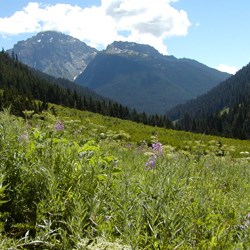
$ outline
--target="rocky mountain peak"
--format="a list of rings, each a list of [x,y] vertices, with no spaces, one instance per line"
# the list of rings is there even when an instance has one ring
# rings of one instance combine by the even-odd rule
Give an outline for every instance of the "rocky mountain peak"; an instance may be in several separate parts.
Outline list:
[[[154,56],[159,56],[160,54],[157,50],[149,45],[140,44],[132,42],[128,42],[116,41],[109,45],[108,45],[105,51],[106,53],[111,54],[116,54],[135,55]]]
[[[13,49],[8,52],[12,54],[12,50],[17,55],[20,61],[30,66],[43,72],[51,75],[55,77],[60,77],[68,79],[73,80],[80,74],[84,71],[87,65],[96,55],[98,51],[77,39],[59,32],[53,31],[44,31],[46,32],[41,32],[34,36],[24,41],[21,41],[16,44]]]

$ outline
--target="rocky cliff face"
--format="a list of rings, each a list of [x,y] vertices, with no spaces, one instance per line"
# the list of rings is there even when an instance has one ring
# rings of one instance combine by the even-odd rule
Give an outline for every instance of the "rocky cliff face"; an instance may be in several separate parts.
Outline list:
[[[21,41],[16,44],[13,49],[8,51],[10,53],[14,52],[18,57],[19,60],[33,68],[37,69],[52,76],[57,77],[65,78],[72,81],[80,74],[84,71],[89,62],[95,57],[98,51],[95,49],[88,46],[83,42],[77,39],[59,32],[51,31],[47,31],[36,34],[37,35],[30,38],[25,41]]]

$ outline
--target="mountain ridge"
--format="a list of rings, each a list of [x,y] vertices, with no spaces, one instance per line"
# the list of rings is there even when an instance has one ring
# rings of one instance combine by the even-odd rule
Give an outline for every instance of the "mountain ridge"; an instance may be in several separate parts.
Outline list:
[[[0,54],[0,109],[3,108],[11,107],[11,113],[20,116],[24,115],[23,110],[33,110],[34,113],[40,113],[44,110],[48,110],[48,103],[51,103],[76,109],[89,111],[107,116],[120,118],[126,120],[130,120],[147,125],[172,128],[172,124],[166,116],[153,115],[149,116],[145,114],[139,113],[112,100],[100,96],[87,88],[80,86],[66,79],[59,78],[55,78],[32,68],[18,61],[16,57],[11,57],[4,50]]]
[[[183,103],[204,93],[231,75],[220,72],[194,60],[185,58],[179,59],[171,55],[165,56],[159,53],[156,49],[149,45],[141,44],[130,42],[115,41],[107,46],[105,50],[99,51],[89,46],[77,39],[59,32],[49,31],[41,32],[25,41],[21,41],[16,44],[13,49],[8,51],[9,54],[15,53],[20,61],[32,67],[52,76],[71,80],[82,86],[87,86],[98,94],[111,99],[142,112],[153,114],[163,114],[168,110],[177,105]]]
[[[249,75],[250,69],[250,63],[241,69],[234,75],[233,75],[215,87],[210,90],[206,93],[200,96],[195,99],[188,100],[185,104],[181,104],[166,112],[172,120],[180,119],[185,113],[189,113],[191,117],[200,117],[205,114],[211,114],[225,108],[230,107],[236,104],[240,104],[241,101],[245,101],[250,94],[250,79]],[[213,99],[213,102],[209,101]]]
[[[165,56],[161,54],[151,46],[133,43],[117,41],[109,45],[90,62],[83,73],[78,76],[75,82],[82,86],[86,86],[100,94],[113,99],[127,106],[135,108],[141,112],[163,114],[168,109],[206,92],[207,91],[231,75],[220,72],[194,60],[188,59],[178,59],[173,56]]]
[[[222,82],[217,86],[212,89],[205,94],[200,96],[196,99],[190,100],[186,103],[178,106],[166,113],[169,118],[173,121],[174,119],[175,127],[178,129],[184,130],[192,132],[209,134],[242,139],[250,139],[250,63],[241,69],[234,75]]]
[[[83,72],[87,65],[94,57],[98,51],[78,39],[62,33],[53,31],[44,31],[46,32],[41,32],[34,36],[24,41],[20,41],[14,45],[13,49],[6,51],[10,54],[15,53],[18,57],[19,60],[31,67],[39,70],[55,77],[65,78],[72,81],[82,72]]]

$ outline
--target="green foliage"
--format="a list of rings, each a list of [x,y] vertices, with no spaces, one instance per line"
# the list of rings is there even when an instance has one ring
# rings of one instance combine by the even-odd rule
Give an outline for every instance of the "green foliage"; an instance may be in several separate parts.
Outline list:
[[[168,127],[168,128],[172,127],[172,123],[166,116],[152,115],[149,116],[144,113],[137,113],[134,109],[133,111],[117,103],[101,97],[90,90],[89,90],[64,79],[56,79],[31,69],[10,57],[4,52],[0,52],[0,87],[3,91],[2,95],[0,91],[0,107],[7,107],[12,106],[11,113],[15,115],[21,116],[25,115],[24,110],[33,110],[37,113],[48,109],[48,102],[82,110],[86,110],[97,113],[114,117],[131,120],[153,126]]]
[[[250,135],[249,130],[250,126],[250,89],[249,85],[250,77],[250,63],[244,67],[234,75],[204,95],[201,96],[189,101],[185,104],[180,105],[174,108],[167,113],[172,120],[178,120],[176,127],[183,130],[201,133],[212,134],[216,135],[242,139],[250,139]]]
[[[247,149],[236,158],[232,156],[231,150],[237,150],[238,141],[231,141],[230,145],[225,145],[223,138],[197,140],[196,135],[180,133],[151,127],[85,112],[54,107],[58,117],[46,111],[39,115],[28,116],[33,112],[25,111],[28,119],[24,120],[10,115],[8,109],[0,113],[0,243],[1,249],[166,249],[249,249],[250,214],[249,207],[250,173]],[[159,140],[164,144],[162,148],[163,152],[157,159],[155,168],[148,170],[145,165],[152,150],[147,145]],[[147,142],[139,142],[136,132],[140,136],[150,135]],[[182,138],[178,145],[168,138],[178,136]],[[56,125],[59,119],[64,126],[59,129]],[[170,143],[162,141],[164,135]]]
[[[149,114],[165,114],[167,110],[195,96],[199,96],[229,77],[230,75],[207,67],[193,60],[187,59],[178,59],[172,56],[164,56],[150,46],[126,42],[114,42],[92,60],[86,69],[76,80],[77,83],[92,89],[98,93],[111,99],[128,106],[134,108],[140,112],[145,112]]]
[[[68,108],[63,108],[53,104],[53,108],[59,116],[65,117],[67,123],[78,137],[81,132],[87,133],[90,138],[97,135],[103,139],[106,138],[115,139],[118,135],[119,131],[124,131],[127,135],[127,140],[130,140],[139,145],[144,143],[151,145],[151,136],[157,136],[160,142],[166,145],[169,145],[177,149],[187,150],[187,144],[197,146],[197,142],[203,145],[200,149],[202,154],[207,150],[210,151],[211,144],[219,144],[229,149],[230,154],[236,157],[240,157],[240,152],[249,151],[250,144],[248,140],[238,140],[201,134],[196,134],[189,132],[166,129],[155,126],[155,127],[144,125],[141,123],[136,123],[129,121],[100,115],[84,111],[84,112]],[[79,124],[84,124],[80,126]]]

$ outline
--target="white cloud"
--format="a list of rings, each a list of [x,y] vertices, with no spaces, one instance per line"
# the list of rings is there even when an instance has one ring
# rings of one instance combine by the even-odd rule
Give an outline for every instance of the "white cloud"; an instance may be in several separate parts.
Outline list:
[[[94,47],[103,48],[115,40],[123,40],[149,44],[153,46],[162,53],[167,54],[167,48],[163,41],[168,37],[175,36],[186,36],[189,26],[191,25],[186,12],[182,10],[178,10],[172,7],[171,3],[177,0],[145,0],[141,1],[127,0],[101,0],[101,6],[93,6],[89,8],[81,8],[78,6],[73,6],[68,4],[42,5],[36,2],[30,2],[23,10],[15,12],[11,17],[0,18],[0,34],[5,35],[19,35],[25,33],[34,33],[47,30],[54,30],[63,32],[76,37]],[[126,35],[122,35],[122,31],[126,31]]]
[[[231,74],[235,74],[238,70],[235,66],[229,66],[224,64],[220,64],[217,68],[219,71],[226,72]]]

